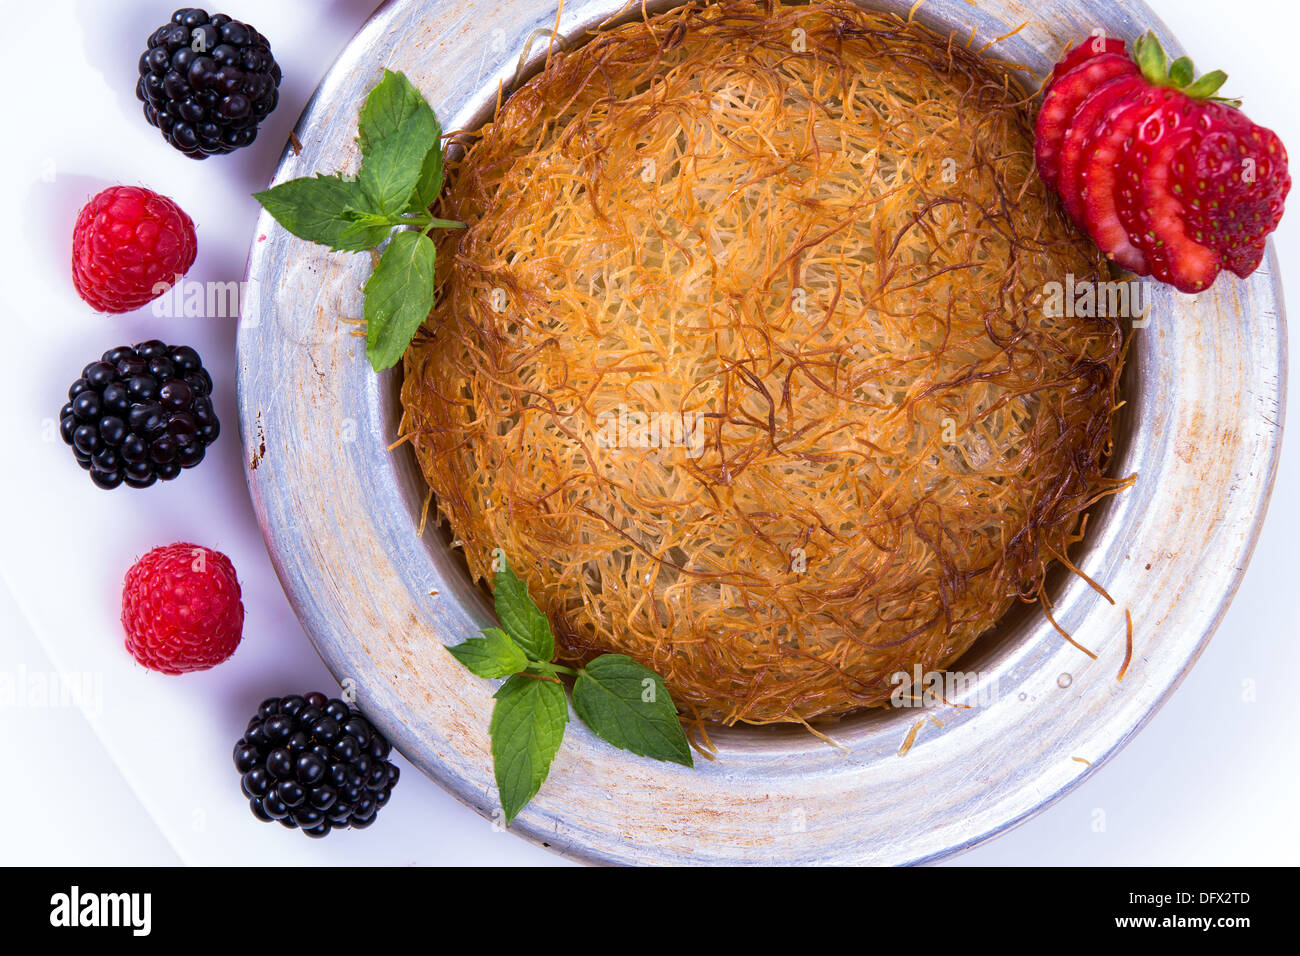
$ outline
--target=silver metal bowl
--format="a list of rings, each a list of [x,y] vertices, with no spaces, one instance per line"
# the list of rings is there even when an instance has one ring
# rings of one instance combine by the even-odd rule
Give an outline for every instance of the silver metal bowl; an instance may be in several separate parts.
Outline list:
[[[1100,657],[1094,662],[1063,641],[1035,608],[1013,615],[957,665],[980,676],[985,705],[971,709],[897,710],[844,719],[832,732],[837,749],[799,730],[741,728],[717,731],[718,758],[687,769],[616,752],[574,721],[543,789],[509,829],[568,856],[617,863],[910,863],[936,860],[990,838],[1061,797],[1128,742],[1176,687],[1204,647],[1239,583],[1265,513],[1281,439],[1286,345],[1277,262],[1272,253],[1249,281],[1226,277],[1199,298],[1158,290],[1149,325],[1133,332],[1114,473],[1140,475],[1131,490],[1096,507],[1076,563],[1116,597],[1113,608],[1078,578],[1060,575],[1053,588],[1057,620]],[[408,449],[387,450],[397,433],[399,372],[373,375],[347,316],[359,316],[369,256],[334,254],[294,238],[263,214],[258,224],[238,342],[239,407],[249,483],[260,526],[288,597],[327,665],[407,758],[489,819],[499,814],[487,735],[493,685],[471,676],[438,645],[461,642],[492,620],[490,606],[439,529],[416,535],[425,485]],[[424,91],[447,129],[472,128],[486,117],[498,92],[543,59],[556,6],[480,0],[394,0],[375,14],[331,69],[297,124],[302,153],[285,152],[274,180],[356,167],[356,112],[383,67],[404,71]],[[1178,46],[1145,4],[1131,0],[1059,0],[1028,5],[1018,0],[929,0],[916,15],[981,45],[1027,25],[989,51],[1045,74],[1065,44],[1097,28],[1130,39],[1153,27],[1171,50]],[[558,29],[573,38],[620,10],[620,0],[568,0]],[[1132,611],[1135,651],[1125,680],[1116,680],[1125,651],[1124,607]],[[878,0],[871,5],[906,15],[913,0]]]

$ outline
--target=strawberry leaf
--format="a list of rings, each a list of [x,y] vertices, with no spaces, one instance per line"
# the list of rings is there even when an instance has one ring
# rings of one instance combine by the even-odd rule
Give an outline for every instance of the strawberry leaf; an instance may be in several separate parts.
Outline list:
[[[1186,88],[1185,93],[1190,97],[1196,99],[1208,99],[1214,96],[1224,84],[1228,78],[1227,74],[1220,70],[1216,70],[1204,75]]]
[[[1168,85],[1168,61],[1165,51],[1154,33],[1149,31],[1138,39],[1134,45],[1134,54],[1135,60],[1142,74],[1151,82],[1158,85]]]
[[[1235,107],[1240,107],[1241,101],[1214,96],[1228,79],[1226,72],[1216,70],[1196,79],[1194,62],[1187,56],[1179,57],[1170,64],[1165,51],[1153,31],[1149,31],[1134,42],[1133,57],[1143,76],[1154,85],[1178,89],[1190,98],[1201,100],[1209,99]]]

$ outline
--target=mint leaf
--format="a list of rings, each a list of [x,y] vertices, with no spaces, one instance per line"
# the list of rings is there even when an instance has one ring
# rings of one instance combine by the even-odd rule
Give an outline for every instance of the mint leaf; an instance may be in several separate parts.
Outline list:
[[[349,207],[345,209],[342,214],[344,225],[339,234],[340,241],[349,242],[355,237],[357,241],[368,241],[371,237],[383,233],[379,241],[365,248],[373,248],[389,236],[395,223],[386,216]]]
[[[432,146],[423,157],[420,172],[406,210],[410,212],[424,212],[436,201],[443,184],[443,153],[441,143],[441,130],[431,109],[422,95],[403,74],[386,71],[384,77],[368,96],[359,116],[358,138],[364,158],[374,153],[382,143],[414,118],[427,110],[429,117],[433,119],[434,139]]]
[[[510,676],[523,671],[528,662],[525,654],[505,632],[495,628],[485,628],[483,638],[472,638],[447,649],[456,659],[477,676],[490,679]]]
[[[386,69],[381,80],[369,93],[358,115],[358,140],[364,157],[368,157],[380,143],[403,127],[426,102],[423,97],[403,74]]]
[[[548,774],[551,763],[560,745],[568,719],[568,706],[564,688],[557,682],[516,675],[509,678],[498,691],[490,726],[491,742],[495,775],[503,811],[508,825],[537,792]]]
[[[363,314],[367,325],[366,353],[374,370],[381,371],[395,365],[401,358],[415,333],[427,317],[435,302],[435,268],[436,247],[429,237],[413,231],[402,231],[395,234],[364,287],[365,298]]]
[[[386,215],[365,210],[353,208],[349,206],[342,211],[342,218],[348,222],[364,226],[384,226],[391,229],[395,224],[393,220]]]
[[[416,187],[407,210],[416,213],[427,212],[436,201],[441,193],[444,182],[444,157],[442,141],[442,130],[434,114],[435,134],[434,145],[426,155]]]
[[[356,252],[372,248],[383,242],[392,228],[389,224],[364,224],[344,218],[348,209],[369,210],[370,204],[359,183],[345,180],[338,176],[317,175],[288,181],[253,195],[287,231],[300,238],[329,246],[332,250]]]
[[[425,158],[417,184],[408,206],[408,212],[426,212],[438,198],[443,186],[443,152],[441,142],[441,130],[437,127],[435,118],[435,127],[437,131],[437,139]]]
[[[362,188],[377,211],[390,216],[399,215],[408,208],[418,182],[422,180],[426,156],[439,145],[440,132],[434,113],[422,96],[403,75],[386,70],[384,78],[369,94],[359,116],[359,135],[363,156],[359,179]]]
[[[377,209],[390,216],[399,215],[407,209],[422,173],[424,157],[434,146],[438,130],[432,112],[426,108],[423,114],[419,114],[398,133],[386,140],[363,162],[359,176],[360,183],[367,196]]]
[[[433,217],[427,212],[444,184],[441,133],[434,111],[404,75],[386,70],[382,79],[369,93],[358,117],[358,135],[363,163],[355,180],[337,175],[295,179],[254,196],[292,234],[338,251],[360,251],[377,247],[389,237],[394,226],[412,226],[423,231],[394,235],[365,287],[366,353],[375,372],[395,366],[434,305],[436,248],[427,234],[431,228],[464,228],[464,223]]]
[[[527,585],[515,575],[502,555],[503,568],[495,574],[494,599],[496,612],[507,632],[532,660],[550,662],[555,654],[553,635],[547,618],[530,596]]]
[[[578,716],[600,737],[614,746],[641,756],[693,766],[693,758],[674,705],[660,676],[625,655],[605,654],[593,660],[581,670],[573,689],[573,704]]]

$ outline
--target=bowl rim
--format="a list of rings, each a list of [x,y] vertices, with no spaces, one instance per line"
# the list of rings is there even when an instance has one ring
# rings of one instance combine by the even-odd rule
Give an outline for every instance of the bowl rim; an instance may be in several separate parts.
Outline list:
[[[1126,687],[1109,686],[1097,664],[1079,667],[1047,640],[1047,622],[1027,622],[990,664],[994,683],[1011,680],[1026,708],[1007,699],[931,730],[927,721],[909,757],[921,765],[892,780],[901,715],[864,723],[837,738],[849,748],[843,755],[798,734],[722,733],[723,761],[690,772],[620,754],[572,722],[548,784],[509,829],[536,842],[589,862],[783,862],[920,863],[959,853],[1016,825],[1068,794],[1134,736],[1176,688],[1209,641],[1239,583],[1262,526],[1280,452],[1286,378],[1286,333],[1277,260],[1271,245],[1264,267],[1248,281],[1229,280],[1195,301],[1163,289],[1156,292],[1151,329],[1136,331],[1130,358],[1140,383],[1133,412],[1151,423],[1118,465],[1138,468],[1140,481],[1092,528],[1079,566],[1104,583],[1160,554],[1156,543],[1123,537],[1125,529],[1146,528],[1151,508],[1164,535],[1186,534],[1187,516],[1159,521],[1186,491],[1204,508],[1221,481],[1231,491],[1196,556],[1213,552],[1223,559],[1208,575],[1209,585],[1173,603],[1146,598],[1139,619],[1163,635],[1157,654],[1135,656]],[[246,474],[259,525],[289,601],[327,666],[407,759],[483,815],[493,819],[495,799],[485,741],[491,686],[460,671],[431,641],[392,636],[393,626],[433,631],[443,643],[456,643],[491,620],[490,607],[428,531],[418,540],[411,518],[412,465],[391,449],[396,378],[372,375],[360,348],[324,306],[303,317],[302,300],[332,289],[352,305],[366,257],[324,260],[261,213],[250,252],[237,342],[238,404]],[[428,0],[391,0],[373,14],[326,74],[295,128],[302,152],[286,147],[272,181],[334,170],[351,158],[356,106],[382,63],[438,90],[430,99],[451,130],[517,72],[513,58],[557,18],[554,5],[505,17],[485,0],[470,0],[452,11]],[[1051,63],[1025,39],[1060,41],[1092,22],[1128,39],[1150,26],[1178,54],[1170,33],[1142,2],[1085,0],[1049,28],[1043,22],[992,47],[993,53],[1046,70]],[[929,809],[923,781],[954,782],[955,766],[1017,730],[1045,733],[1030,746],[1024,766],[978,768],[992,780],[989,788],[968,785]],[[411,37],[469,52],[498,40],[505,46],[496,68],[468,84],[419,74]],[[1104,602],[1079,580],[1071,580],[1057,602],[1057,616],[1081,641],[1106,633],[1097,621]],[[559,33],[572,37],[620,4],[582,0],[566,5]],[[1262,414],[1210,459],[1203,475],[1197,452],[1232,424],[1233,411]],[[1197,563],[1181,553],[1157,577],[1165,587],[1183,581]],[[890,800],[901,821],[894,834],[885,820],[863,825],[858,817]],[[1236,389],[1215,415],[1200,407],[1208,386]],[[976,24],[977,42],[996,39],[1007,26],[993,14]],[[972,16],[964,0],[937,0],[926,12],[942,21],[947,9]],[[374,567],[347,569],[348,546],[374,560]],[[907,12],[909,0],[876,0],[866,6]],[[423,601],[430,581],[440,596],[431,608]],[[1215,323],[1224,310],[1236,323]]]

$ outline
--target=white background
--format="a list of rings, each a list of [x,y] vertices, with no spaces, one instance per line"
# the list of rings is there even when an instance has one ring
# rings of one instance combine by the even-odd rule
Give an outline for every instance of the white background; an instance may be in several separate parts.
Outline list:
[[[216,8],[252,22],[270,38],[285,75],[280,105],[251,149],[198,164],[174,152],[144,120],[134,94],[136,63],[146,38],[172,11],[170,3],[87,0],[4,0],[0,7],[10,40],[0,71],[6,148],[0,158],[6,224],[0,230],[0,311],[9,355],[0,378],[0,673],[13,682],[83,674],[99,689],[88,708],[38,706],[36,700],[1,701],[0,863],[550,864],[564,861],[492,827],[402,761],[403,779],[374,827],[316,841],[251,818],[229,759],[231,746],[262,697],[334,686],[285,602],[254,521],[243,476],[234,404],[232,320],[158,318],[148,308],[120,318],[94,315],[74,293],[68,268],[72,222],[87,197],[112,183],[143,184],[176,199],[196,221],[201,246],[189,279],[227,281],[242,277],[257,207],[249,193],[266,185],[291,127],[324,71],[374,6],[373,0],[232,0]],[[1300,832],[1294,808],[1300,782],[1292,680],[1300,663],[1298,574],[1300,459],[1286,446],[1268,521],[1243,586],[1209,649],[1175,696],[1133,743],[1074,793],[1021,827],[953,861],[966,864],[1283,864],[1300,860]],[[217,382],[218,411],[226,431],[203,465],[167,486],[105,493],[93,487],[53,429],[64,391],[83,365],[108,347],[155,337],[198,347]],[[228,553],[239,572],[247,614],[244,643],[232,660],[204,674],[169,677],[139,669],[122,649],[118,616],[122,574],[149,547],[180,540],[197,541]],[[1151,0],[1203,69],[1222,68],[1232,75],[1226,92],[1244,97],[1248,113],[1300,152],[1294,41],[1300,20],[1294,0]],[[1293,210],[1276,236],[1285,277],[1295,274],[1300,254],[1300,211]]]

